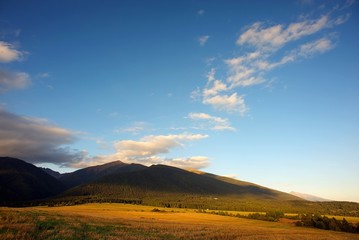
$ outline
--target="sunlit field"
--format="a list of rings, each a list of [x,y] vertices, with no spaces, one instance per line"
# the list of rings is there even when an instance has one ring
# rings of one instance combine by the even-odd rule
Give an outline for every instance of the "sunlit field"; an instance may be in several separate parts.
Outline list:
[[[282,219],[278,222],[271,222],[211,214],[199,213],[195,210],[187,209],[163,208],[124,204],[86,204],[82,205],[57,207],[0,208],[1,219],[0,226],[0,239],[349,239],[359,239],[358,235],[354,234],[300,227],[294,226],[294,220]],[[351,221],[358,221],[358,218],[351,218]]]

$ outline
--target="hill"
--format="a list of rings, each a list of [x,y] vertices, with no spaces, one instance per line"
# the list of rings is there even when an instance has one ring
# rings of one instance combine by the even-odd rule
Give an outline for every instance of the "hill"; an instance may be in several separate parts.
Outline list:
[[[64,185],[55,178],[51,176],[44,171],[37,167],[24,161],[15,158],[5,157],[0,157],[0,203],[19,201],[25,201],[45,198],[54,196],[64,191],[65,189]]]

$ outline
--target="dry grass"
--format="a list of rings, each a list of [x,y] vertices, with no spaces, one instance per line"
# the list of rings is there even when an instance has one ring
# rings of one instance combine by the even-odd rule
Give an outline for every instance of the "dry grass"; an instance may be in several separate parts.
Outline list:
[[[295,227],[291,221],[269,222],[199,213],[194,210],[159,208],[160,212],[152,212],[153,207],[121,204],[88,204],[79,206],[56,207],[10,208],[0,208],[0,239],[131,239],[230,239],[328,239],[359,239],[359,235],[353,234],[305,228]]]

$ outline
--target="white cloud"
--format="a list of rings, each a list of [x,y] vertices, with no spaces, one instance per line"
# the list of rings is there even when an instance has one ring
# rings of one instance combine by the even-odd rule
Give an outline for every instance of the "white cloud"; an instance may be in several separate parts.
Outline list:
[[[138,163],[146,165],[161,164],[170,165],[180,167],[187,166],[195,168],[199,168],[207,166],[209,163],[207,157],[199,156],[184,158],[166,158],[161,155],[169,153],[172,148],[183,147],[186,142],[200,140],[208,137],[209,135],[184,133],[182,134],[166,135],[152,135],[146,136],[137,141],[133,140],[123,140],[115,142],[114,146],[116,153],[109,155],[95,157],[86,162],[80,162],[75,165],[77,167],[82,166],[87,166],[105,163],[111,161],[120,160],[125,162]]]
[[[317,54],[323,53],[332,49],[334,46],[333,40],[330,39],[326,37],[320,39],[300,45],[297,49],[292,50],[289,54],[283,56],[281,60],[277,62],[269,62],[266,60],[260,60],[255,63],[258,66],[256,66],[259,70],[266,71],[270,70],[277,67],[294,61],[313,56]]]
[[[201,9],[197,12],[197,15],[202,16],[205,14],[205,10]]]
[[[247,87],[260,84],[265,81],[263,77],[261,72],[259,71],[261,66],[257,64],[259,62],[259,58],[254,59],[245,57],[236,58],[225,60],[229,68],[229,75],[227,81],[230,85],[230,89],[241,87]]]
[[[230,95],[217,95],[209,97],[203,99],[203,103],[206,104],[213,106],[215,109],[222,110],[232,113],[239,113],[243,115],[247,110],[243,95],[239,96],[236,94],[238,93],[234,93]]]
[[[306,57],[319,53],[323,53],[333,48],[334,46],[331,40],[327,38],[322,38],[315,41],[304,44],[300,46],[300,50],[299,55]]]
[[[221,81],[219,80],[215,80],[210,88],[205,88],[203,93],[205,98],[210,96],[217,95],[219,92],[227,90],[227,85]]]
[[[19,72],[15,73],[6,71],[0,69],[0,93],[1,93],[14,89],[22,89],[26,87],[31,84],[30,78],[28,74],[23,72]]]
[[[282,46],[287,43],[312,34],[317,32],[325,28],[330,27],[330,20],[328,16],[324,15],[319,18],[314,20],[306,20],[289,24],[287,27],[280,24],[265,28],[259,21],[250,26],[238,39],[236,44],[240,45],[248,44],[260,49],[264,48],[266,51],[276,49]]]
[[[219,92],[227,90],[227,85],[220,80],[216,80],[215,78],[215,74],[216,72],[214,68],[213,67],[207,75],[207,83],[205,89],[203,90],[203,94],[204,98],[206,98],[210,96],[217,95]]]
[[[210,82],[215,80],[215,72],[216,74],[215,68],[212,68],[208,74],[207,75],[207,81]]]
[[[43,119],[21,116],[8,112],[2,108],[0,108],[0,156],[8,156],[22,159],[32,163],[52,163],[64,165],[68,165],[74,162],[80,161],[87,154],[83,152],[70,149],[68,145],[73,143],[76,140],[75,133],[71,131],[54,125]]]
[[[200,36],[198,39],[199,44],[202,46],[204,46],[206,44],[210,37],[209,35],[203,35],[205,36]]]
[[[22,59],[24,55],[24,53],[16,49],[15,46],[9,43],[2,41],[0,41],[0,62],[2,62],[6,63]]]
[[[213,121],[217,123],[223,123],[227,122],[227,120],[219,117],[215,117],[205,113],[191,113],[187,116],[191,119],[196,120],[209,120]]]
[[[208,114],[204,113],[190,113],[188,116],[189,119],[199,121],[207,123],[205,125],[205,126],[199,128],[208,128],[212,130],[219,130],[217,131],[225,130],[229,130],[233,131],[236,129],[232,127],[231,128],[229,121],[227,120],[229,119],[212,116]]]
[[[206,87],[201,91],[199,88],[191,93],[191,98],[195,100],[201,99],[203,104],[210,105],[214,108],[218,110],[226,111],[232,113],[240,113],[242,116],[247,110],[247,108],[244,99],[244,95],[239,96],[236,92],[228,94],[223,94],[222,92],[226,93],[230,90],[225,83],[221,80],[215,78],[215,69],[212,68],[207,76],[207,82]],[[219,126],[216,130],[220,130]]]
[[[115,147],[118,151],[116,156],[121,156],[121,159],[124,158],[130,159],[140,157],[146,157],[153,156],[159,154],[168,153],[171,148],[182,146],[182,142],[197,140],[202,139],[208,137],[208,135],[194,134],[179,134],[175,135],[153,135],[147,136],[143,138],[139,141],[127,140],[119,141],[115,143]]]
[[[222,110],[229,112],[240,112],[238,113],[243,114],[246,112],[247,108],[245,104],[243,95],[238,97],[237,93],[233,93],[229,95],[225,94],[221,94],[221,92],[227,92],[229,89],[226,84],[222,81],[218,79],[216,81],[215,75],[216,71],[213,67],[207,75],[207,83],[205,87],[202,92],[198,91],[195,93],[201,97],[202,97],[202,103],[213,106],[215,109]],[[220,128],[216,129],[220,131]]]

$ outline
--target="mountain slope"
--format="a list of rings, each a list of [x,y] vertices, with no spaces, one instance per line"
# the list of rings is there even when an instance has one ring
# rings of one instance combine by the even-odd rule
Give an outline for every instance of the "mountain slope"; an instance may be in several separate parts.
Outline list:
[[[299,198],[289,194],[277,191],[249,183],[237,181],[232,183],[225,179],[216,178],[212,176],[208,176],[187,171],[182,169],[161,165],[152,165],[154,166],[131,172],[123,172],[105,176],[89,184],[86,184],[76,187],[65,193],[66,196],[93,195],[109,196],[121,198],[138,198],[158,196],[172,194],[186,194],[208,196],[208,195],[219,196],[227,196],[248,197],[262,199],[299,200]]]
[[[106,164],[95,166],[84,168],[71,173],[67,173],[63,174],[59,179],[63,184],[69,188],[71,188],[82,184],[89,183],[107,175],[110,175],[116,173],[127,172],[131,172],[139,170],[146,168],[145,166],[138,164],[127,164],[120,161],[111,162]]]
[[[0,202],[4,203],[8,202],[32,200],[50,197],[58,194],[65,190],[65,188],[62,183],[39,168],[22,160],[8,157],[0,157]]]

